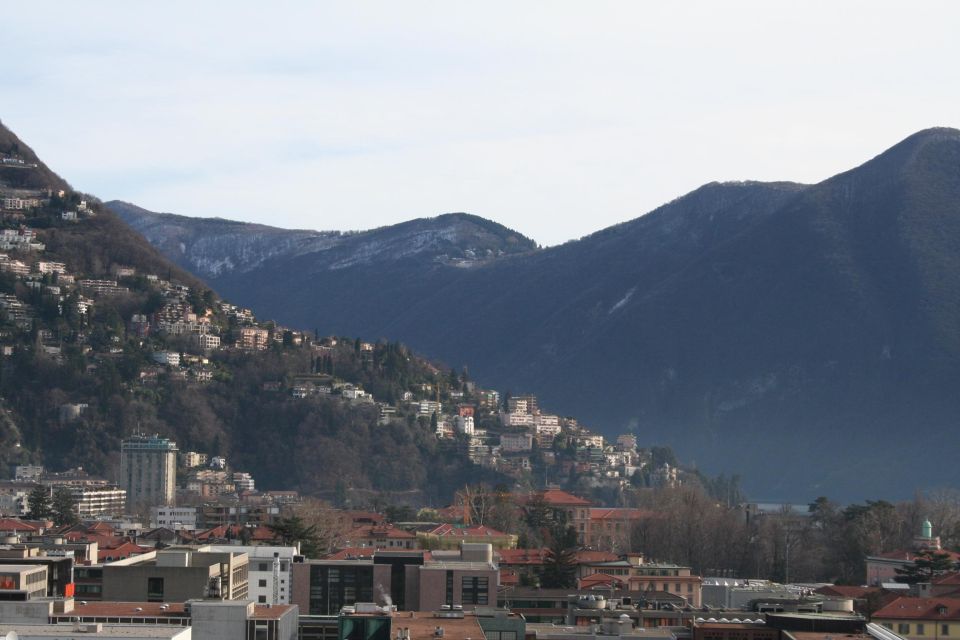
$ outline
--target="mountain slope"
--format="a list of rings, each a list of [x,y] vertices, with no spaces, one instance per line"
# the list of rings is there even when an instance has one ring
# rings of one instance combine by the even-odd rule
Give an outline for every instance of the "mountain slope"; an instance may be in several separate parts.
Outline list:
[[[960,384],[960,131],[934,128],[914,135],[862,166],[814,185],[744,183],[707,185],[640,218],[551,249],[521,253],[460,270],[433,259],[371,260],[336,269],[313,253],[276,253],[236,279],[204,277],[260,312],[267,310],[293,325],[403,340],[421,351],[513,389],[538,393],[546,403],[584,418],[610,435],[632,427],[645,438],[668,444],[709,471],[741,472],[752,496],[804,500],[823,494],[843,498],[907,496],[916,486],[939,486],[960,481],[949,451],[959,444]]]
[[[111,479],[117,479],[120,440],[137,430],[172,437],[181,448],[225,456],[235,468],[253,473],[261,489],[295,489],[314,495],[393,493],[415,503],[447,504],[457,486],[480,481],[503,482],[501,474],[474,466],[457,443],[438,441],[427,417],[418,416],[419,404],[397,406],[386,420],[374,400],[401,405],[400,398],[440,400],[450,407],[454,397],[470,399],[469,390],[460,390],[461,380],[396,344],[380,343],[361,350],[360,341],[323,339],[263,323],[221,300],[198,279],[174,264],[95,199],[74,191],[9,130],[0,127],[0,229],[4,246],[0,249],[0,470],[6,474],[14,464],[43,464],[53,472],[76,466]],[[367,392],[355,403],[339,390],[349,385]],[[243,344],[244,331],[258,332],[267,344]]]

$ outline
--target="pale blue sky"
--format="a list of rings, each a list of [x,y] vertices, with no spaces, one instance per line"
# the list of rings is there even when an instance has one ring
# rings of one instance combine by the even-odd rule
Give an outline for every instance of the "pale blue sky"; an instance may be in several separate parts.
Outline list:
[[[105,199],[120,198],[156,210],[199,216],[213,215],[298,228],[360,229],[453,211],[466,211],[494,219],[547,244],[556,244],[635,217],[708,181],[746,179],[816,181],[861,163],[916,130],[932,126],[960,126],[959,39],[960,4],[855,2],[386,2],[30,2],[5,4],[0,79],[0,117],[74,186]]]

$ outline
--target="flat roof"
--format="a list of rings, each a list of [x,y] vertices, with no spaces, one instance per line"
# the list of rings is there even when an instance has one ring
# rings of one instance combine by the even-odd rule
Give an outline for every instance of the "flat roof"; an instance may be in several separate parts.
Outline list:
[[[183,603],[133,602],[89,601],[85,604],[80,600],[75,599],[73,610],[62,614],[53,614],[57,616],[102,617],[142,617],[159,618],[163,617],[176,618],[183,618],[188,617]]]
[[[98,633],[75,631],[73,624],[33,625],[0,623],[0,633],[16,632],[22,638],[42,637],[61,638],[83,637],[108,638],[168,638],[172,640],[180,636],[187,637],[190,633],[190,628],[181,626],[149,625],[138,624],[134,625],[103,625],[103,630]]]
[[[395,636],[398,629],[405,628],[409,630],[411,640],[435,640],[435,631],[437,627],[442,627],[444,640],[481,640],[485,637],[477,616],[467,612],[463,618],[437,618],[433,612],[398,612],[391,617],[392,632]]]

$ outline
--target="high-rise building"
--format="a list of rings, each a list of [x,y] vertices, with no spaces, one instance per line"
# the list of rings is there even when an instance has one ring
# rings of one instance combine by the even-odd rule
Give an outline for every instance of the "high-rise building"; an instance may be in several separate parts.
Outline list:
[[[120,486],[126,490],[127,508],[131,510],[141,506],[174,505],[176,482],[177,447],[175,442],[157,435],[149,436],[135,435],[123,440],[121,451],[121,469]]]

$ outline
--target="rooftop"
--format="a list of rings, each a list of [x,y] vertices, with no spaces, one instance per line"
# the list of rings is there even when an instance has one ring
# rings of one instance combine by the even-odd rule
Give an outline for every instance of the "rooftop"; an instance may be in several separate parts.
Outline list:
[[[7,633],[14,632],[23,638],[46,637],[58,639],[89,636],[95,638],[165,638],[174,639],[180,637],[189,637],[189,629],[182,626],[166,626],[137,624],[133,625],[104,625],[102,632],[96,633],[74,631],[73,624],[39,625],[12,624],[0,624],[0,633]]]
[[[410,640],[435,640],[437,627],[442,627],[444,640],[457,640],[480,639],[485,637],[476,615],[466,613],[462,618],[456,617],[437,617],[431,612],[397,612],[392,617],[392,631],[395,636],[398,629],[408,629]]]
[[[955,621],[960,620],[960,599],[951,597],[933,598],[911,597],[900,597],[873,613],[873,619],[895,619],[944,620]]]

